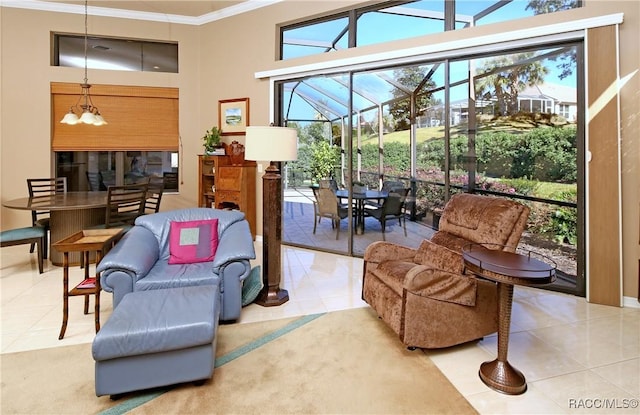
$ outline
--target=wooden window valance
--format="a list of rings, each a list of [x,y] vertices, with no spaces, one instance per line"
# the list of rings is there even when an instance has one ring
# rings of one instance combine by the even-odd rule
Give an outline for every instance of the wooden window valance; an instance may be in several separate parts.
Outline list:
[[[51,83],[52,113],[52,151],[118,151],[135,150],[158,151],[177,151],[179,140],[179,92],[177,88],[122,86],[112,85],[92,85],[90,92],[94,104],[109,124],[102,126],[80,125],[66,125],[59,122],[81,96],[81,89],[79,83]]]

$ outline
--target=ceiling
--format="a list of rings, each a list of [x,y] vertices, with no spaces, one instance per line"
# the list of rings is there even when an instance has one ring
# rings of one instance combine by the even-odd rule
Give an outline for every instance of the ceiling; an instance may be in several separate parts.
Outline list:
[[[91,7],[96,7],[122,10],[138,12],[144,12],[179,15],[193,17],[197,17],[245,2],[247,0],[237,1],[218,0],[214,1],[131,1],[128,0],[124,1],[96,1],[91,0],[87,3]],[[84,1],[64,0],[42,0],[48,3],[69,4],[84,6]]]
[[[173,1],[129,0],[88,0],[88,15],[168,22],[195,25],[200,25],[267,6],[283,0],[194,0]],[[0,0],[0,6],[7,7],[39,10],[66,13],[85,14],[85,2],[81,0]]]

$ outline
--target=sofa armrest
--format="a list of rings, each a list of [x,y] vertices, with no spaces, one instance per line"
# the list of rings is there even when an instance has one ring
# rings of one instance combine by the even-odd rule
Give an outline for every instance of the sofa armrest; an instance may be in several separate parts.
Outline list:
[[[256,258],[254,246],[248,223],[245,219],[234,223],[227,227],[224,232],[220,236],[218,246],[215,257],[213,261],[213,269],[215,273],[219,273],[220,269],[230,262],[248,260]]]
[[[467,306],[475,306],[476,300],[477,280],[473,277],[449,272],[445,270],[430,268],[424,265],[420,265],[413,268],[406,274],[404,282],[404,288],[413,294],[442,301],[454,303]]]
[[[140,226],[133,226],[123,237],[102,259],[97,268],[97,272],[101,272],[105,278],[101,278],[101,283],[108,287],[108,275],[114,271],[121,271],[131,275],[136,280],[144,277],[154,265],[157,261],[159,256],[159,249],[158,242],[154,235],[148,230]]]
[[[379,263],[391,260],[405,260],[412,262],[416,254],[416,250],[411,248],[384,241],[377,241],[370,244],[366,249],[364,255],[364,262]]]

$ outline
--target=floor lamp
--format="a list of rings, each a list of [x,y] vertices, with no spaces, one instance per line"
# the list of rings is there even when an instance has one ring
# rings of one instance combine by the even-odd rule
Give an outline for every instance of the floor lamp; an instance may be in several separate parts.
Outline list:
[[[282,216],[282,182],[280,172],[275,162],[297,160],[297,130],[292,128],[278,127],[249,126],[246,130],[245,151],[245,160],[271,161],[262,178],[263,186],[263,287],[255,302],[263,306],[278,306],[289,300],[288,292],[280,288],[281,276],[281,238]]]

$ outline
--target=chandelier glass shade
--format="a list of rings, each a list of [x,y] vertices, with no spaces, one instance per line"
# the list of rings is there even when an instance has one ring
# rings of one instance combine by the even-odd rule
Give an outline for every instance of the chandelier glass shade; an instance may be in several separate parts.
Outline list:
[[[85,0],[85,11],[84,15],[85,19],[84,24],[85,29],[84,40],[84,82],[80,85],[82,90],[82,94],[74,105],[70,109],[60,122],[61,123],[70,125],[85,124],[93,125],[97,126],[106,125],[107,123],[100,113],[97,107],[93,104],[90,92],[91,85],[88,83],[87,68],[88,27],[87,23],[88,13],[88,1]],[[80,113],[80,118],[76,113]]]

